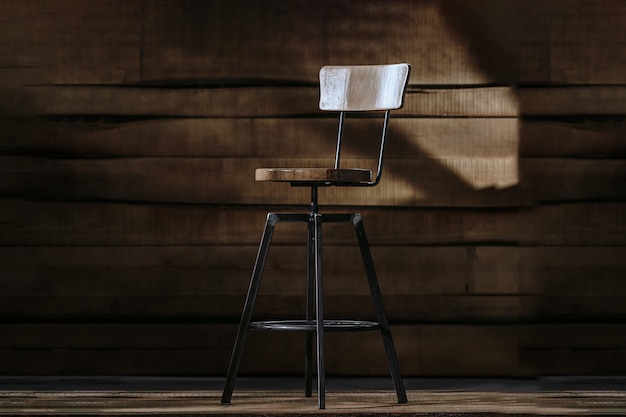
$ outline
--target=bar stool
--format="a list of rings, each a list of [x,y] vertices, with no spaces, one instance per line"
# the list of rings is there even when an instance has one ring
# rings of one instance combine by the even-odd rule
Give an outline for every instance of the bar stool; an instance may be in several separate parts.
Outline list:
[[[230,403],[248,329],[306,332],[305,396],[312,397],[313,355],[313,333],[316,336],[317,386],[318,408],[325,409],[324,331],[357,331],[380,330],[397,396],[398,403],[406,403],[407,399],[396,353],[362,219],[360,213],[346,214],[323,214],[319,212],[318,191],[319,187],[338,186],[356,186],[369,187],[378,185],[381,178],[385,145],[391,110],[403,107],[404,96],[410,73],[410,66],[406,64],[386,65],[326,66],[320,69],[320,101],[319,106],[320,110],[340,112],[334,168],[261,168],[256,170],[255,177],[257,181],[289,182],[293,186],[307,186],[312,190],[309,213],[268,213],[241,319],[229,367],[221,402]],[[275,226],[279,222],[306,223],[308,239],[306,312],[305,319],[252,322],[252,314],[259,289]],[[322,247],[322,227],[323,223],[353,223],[378,321],[340,320],[324,320],[323,313]],[[345,120],[347,112],[384,112],[384,116],[376,176],[373,181],[371,169],[340,168],[341,147]]]

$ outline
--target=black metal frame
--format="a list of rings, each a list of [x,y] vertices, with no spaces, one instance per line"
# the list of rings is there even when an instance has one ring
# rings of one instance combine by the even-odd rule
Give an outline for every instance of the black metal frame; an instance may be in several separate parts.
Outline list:
[[[315,332],[316,336],[318,405],[320,409],[325,409],[324,331],[363,331],[380,329],[392,378],[399,403],[407,403],[407,397],[378,282],[361,215],[357,213],[349,214],[320,214],[318,204],[318,185],[327,185],[314,183],[311,185],[311,202],[309,214],[277,213],[268,213],[241,319],[228,371],[221,402],[230,403],[247,333],[250,328],[261,330],[300,331],[306,332],[305,391],[305,396],[312,397],[313,355],[312,339]],[[252,322],[252,314],[259,289],[275,226],[280,222],[292,222],[307,223],[308,238],[306,315],[304,320],[292,320]],[[335,320],[323,320],[322,246],[322,223],[353,223],[366,273],[370,291],[376,312],[377,321]]]

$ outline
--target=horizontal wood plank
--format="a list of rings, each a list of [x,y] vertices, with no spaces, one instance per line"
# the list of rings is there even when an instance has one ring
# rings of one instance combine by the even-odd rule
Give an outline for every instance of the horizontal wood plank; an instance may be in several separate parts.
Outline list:
[[[0,316],[5,320],[149,320],[235,320],[239,317],[256,253],[256,247],[177,247],[7,248],[0,250],[4,271],[0,281],[4,293],[0,297]],[[621,301],[626,291],[622,278],[625,268],[624,247],[573,248],[567,247],[480,247],[373,247],[373,255],[391,320],[425,321],[502,322],[537,320],[614,320],[626,317],[626,308]],[[302,315],[302,303],[305,292],[305,248],[277,246],[271,252],[256,310],[259,315],[286,317]],[[357,247],[328,247],[325,252],[324,272],[326,277],[327,314],[372,319],[373,310]]]
[[[582,117],[577,120],[548,120],[544,121],[528,120],[522,120],[519,124],[519,156],[572,157],[623,157],[625,153],[623,138],[626,131],[626,127],[621,118],[601,118],[595,121],[593,117]]]
[[[162,325],[34,324],[4,325],[0,328],[12,343],[1,349],[0,370],[5,374],[86,374],[121,374],[128,373],[149,375],[180,374],[224,374],[236,332],[235,325]],[[623,324],[596,325],[576,324],[568,326],[535,324],[531,325],[399,325],[391,327],[404,376],[534,376],[549,356],[556,361],[550,369],[557,375],[578,375],[589,371],[588,362],[601,364],[596,369],[608,374],[624,373]],[[241,368],[242,374],[259,373],[301,374],[304,354],[304,340],[301,334],[282,334],[252,331],[248,337]],[[389,375],[379,334],[374,332],[359,334],[327,334],[327,370],[329,374],[350,375]],[[527,344],[518,345],[532,335],[539,341],[547,332],[560,335],[570,341],[570,347],[592,339],[594,344],[583,351],[560,349],[546,337],[542,357],[533,355]],[[41,336],[45,336],[47,349],[42,349]]]
[[[274,157],[278,156],[318,158],[333,155],[338,118],[333,115],[328,118],[229,118],[223,119],[201,118],[167,118],[148,120],[110,120],[106,118],[66,118],[59,121],[49,121],[38,119],[0,119],[0,127],[5,134],[0,137],[0,153],[7,155],[19,155],[75,157]],[[390,130],[385,155],[390,158],[451,157],[579,157],[626,156],[626,142],[622,139],[626,133],[626,124],[622,118],[603,118],[596,120],[584,117],[567,120],[534,120],[513,118],[393,118],[389,126]],[[359,119],[346,121],[344,155],[376,155],[380,120]]]
[[[166,88],[125,88],[105,86],[39,86],[10,91],[12,105],[1,108],[4,114],[12,117],[76,115],[85,116],[119,115],[132,116],[240,117],[266,117],[311,115],[318,114],[318,87],[277,87],[199,88],[186,89]],[[458,117],[516,117],[522,115],[623,115],[626,104],[626,86],[572,86],[549,88],[521,88],[499,87],[432,89],[408,89],[404,108],[393,113],[405,116]]]
[[[74,203],[28,202],[16,200],[3,200],[0,206],[0,245],[34,246],[173,245],[199,245],[258,244],[267,212],[263,209],[249,208],[232,208],[228,210],[213,206],[149,205],[114,203]],[[622,203],[570,204],[544,205],[525,208],[499,208],[470,210],[400,208],[391,210],[364,208],[359,210],[362,214],[371,245],[489,244],[544,245],[550,246],[569,245],[573,246],[626,245],[626,211]],[[302,244],[305,226],[297,224],[278,224],[274,239],[277,244]],[[354,233],[348,225],[326,225],[325,242],[331,245],[354,245]],[[301,210],[297,208],[277,211],[305,212],[308,208],[304,205]]]
[[[619,362],[624,351],[623,347],[626,339],[623,333],[615,332],[610,323],[599,324],[561,325],[556,324],[541,326],[522,336],[519,340],[520,350],[519,354],[520,364],[530,366],[549,374],[567,374],[567,368],[578,362],[581,374],[587,374],[597,372],[607,375],[620,374],[614,366]],[[599,340],[595,335],[604,334]]]
[[[226,0],[203,3],[172,1],[158,3],[113,1],[109,6],[91,2],[77,6],[73,1],[60,1],[42,6],[37,3],[14,5],[5,1],[0,34],[5,40],[0,66],[22,65],[42,67],[41,81],[51,83],[117,83],[160,80],[245,79],[293,79],[314,81],[320,66],[325,63],[357,64],[367,62],[408,61],[414,65],[413,76],[419,83],[452,84],[515,82],[624,83],[623,20],[626,12],[620,2],[588,2],[573,0],[522,7],[516,5],[504,8],[491,2],[458,1],[451,5],[444,1],[419,3],[398,0],[385,2],[384,7],[375,1],[345,2],[339,6],[329,1],[306,6],[270,0],[261,5],[253,1],[240,2],[236,7]],[[276,33],[290,33],[290,42],[276,42]],[[396,24],[380,25],[381,20]],[[25,33],[23,27],[33,29]]]
[[[453,295],[386,295],[384,297],[388,318],[393,322],[490,324],[497,323],[504,324],[534,322],[600,322],[607,321],[620,322],[626,319],[626,309],[623,302],[623,295],[596,296],[546,295],[487,295],[483,294]],[[1,296],[0,318],[10,322],[65,322],[86,321],[105,322],[113,320],[133,322],[142,321],[148,322],[175,321],[194,323],[199,321],[226,322],[237,322],[242,314],[245,292],[239,295],[157,296]],[[298,295],[262,294],[258,297],[254,312],[254,320],[304,319],[305,290]],[[324,314],[330,319],[375,320],[375,313],[370,295],[326,295],[324,303]],[[360,284],[366,286],[364,279]]]
[[[0,157],[0,194],[24,199],[81,201],[86,200],[208,204],[307,204],[309,190],[268,182],[254,182],[256,168],[333,167],[332,159],[300,158],[138,158],[58,159],[19,157]],[[333,205],[432,206],[521,206],[543,202],[605,200],[624,200],[626,196],[626,159],[564,159],[499,157],[469,157],[398,159],[387,158],[383,182],[376,188],[354,188],[336,187],[323,191],[323,203]],[[375,160],[345,158],[342,167],[376,170]]]
[[[56,121],[37,119],[0,119],[0,128],[7,134],[0,136],[0,154],[11,154],[71,157],[153,157],[157,156],[180,157],[299,157],[314,158],[334,156],[338,118],[334,113],[325,118],[229,118],[223,119],[201,118],[165,118],[149,120],[112,120],[105,118],[67,118]],[[388,142],[385,155],[394,158],[415,158],[428,154],[439,157],[479,156],[484,157],[504,157],[518,155],[520,122],[514,118],[467,119],[394,118],[389,125]],[[557,140],[542,128],[536,128],[532,136],[546,148],[556,141],[562,154],[582,153],[579,148],[586,145],[590,152],[624,151],[620,135],[626,130],[623,123],[610,124],[606,129],[602,124],[582,122],[570,128],[563,127],[554,132],[554,136],[568,136],[567,140]],[[382,119],[347,118],[345,130],[344,155],[377,157]]]
[[[239,246],[208,246],[32,247],[1,247],[0,251],[3,267],[0,283],[4,297],[148,297],[243,296],[247,290],[257,250],[257,245]],[[626,246],[570,247],[469,246],[374,246],[372,250],[383,292],[387,296],[403,295],[426,296],[554,296],[591,297],[626,296],[626,284],[621,278],[626,271]],[[304,292],[306,257],[304,241],[298,245],[273,247],[265,267],[265,278],[262,288],[262,295],[298,295]],[[357,244],[350,246],[325,246],[324,255],[325,290],[327,294],[365,296],[369,294]]]

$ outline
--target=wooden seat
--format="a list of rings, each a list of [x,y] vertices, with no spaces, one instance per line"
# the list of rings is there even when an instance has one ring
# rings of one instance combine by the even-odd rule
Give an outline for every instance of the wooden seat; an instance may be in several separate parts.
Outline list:
[[[318,408],[325,409],[324,331],[339,331],[348,332],[380,330],[399,404],[406,403],[407,398],[382,298],[361,216],[357,213],[321,214],[318,205],[318,187],[335,186],[376,186],[381,178],[385,144],[391,110],[402,107],[410,70],[409,64],[350,66],[327,66],[320,69],[320,110],[339,112],[339,123],[334,167],[312,168],[258,168],[255,173],[255,180],[263,181],[287,182],[294,186],[307,186],[311,188],[311,199],[309,213],[268,213],[233,350],[222,398],[222,403],[230,403],[248,329],[306,332],[305,383],[305,396],[312,397],[313,333],[316,337]],[[280,222],[303,223],[307,225],[306,305],[303,318],[292,320],[271,320],[252,322],[251,318],[275,227]],[[323,312],[322,247],[322,227],[323,223],[347,223],[353,225],[357,238],[376,315],[376,321],[367,321],[346,319],[336,320],[324,319]],[[384,112],[376,176],[368,169],[340,167],[341,149],[346,112]]]
[[[256,170],[255,175],[256,181],[270,181],[299,183],[310,182],[314,183],[338,185],[348,183],[358,184],[371,182],[372,174],[371,170],[363,169],[345,169],[323,168],[261,168]]]

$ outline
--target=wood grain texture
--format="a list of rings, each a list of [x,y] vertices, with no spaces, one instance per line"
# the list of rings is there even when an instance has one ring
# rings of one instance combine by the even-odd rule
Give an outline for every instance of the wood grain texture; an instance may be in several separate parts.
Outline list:
[[[236,330],[234,325],[197,324],[193,325],[169,324],[152,325],[142,324],[1,324],[0,328],[11,342],[0,357],[0,365],[15,374],[54,373],[89,374],[124,374],[130,365],[142,375],[158,375],[176,372],[190,375],[223,374]],[[552,360],[551,370],[557,375],[578,375],[590,371],[588,359],[609,353],[605,361],[593,367],[608,375],[619,375],[624,371],[623,324],[594,325],[574,324],[566,327],[548,324],[498,325],[396,325],[392,327],[402,370],[405,375],[474,376],[507,376],[530,377]],[[355,334],[329,334],[327,338],[327,367],[329,374],[388,375],[383,347],[378,332]],[[302,334],[251,332],[248,341],[253,348],[244,351],[241,370],[245,374],[284,373],[301,373],[304,354],[304,339]],[[567,346],[560,349],[541,349],[530,340],[543,333],[561,334],[561,342],[567,341]],[[115,340],[124,341],[128,349],[118,350]],[[42,336],[46,336],[48,351],[42,348]],[[218,360],[206,361],[207,356]]]
[[[206,4],[179,0],[160,3],[112,1],[108,6],[67,0],[44,4],[40,2],[3,2],[2,35],[5,45],[0,66],[36,66],[42,68],[39,78],[42,83],[123,83],[175,80],[182,82],[209,79],[314,81],[321,64],[347,64],[408,62],[414,65],[414,79],[423,84],[471,84],[527,82],[534,83],[623,84],[626,80],[622,70],[625,8],[621,1],[610,4],[577,0],[538,2],[515,1],[504,7],[493,1],[485,1],[478,7],[468,0],[454,2],[434,1],[417,4],[403,0],[390,1],[385,3],[344,1],[339,5],[327,0],[302,5],[273,0],[262,3],[246,0],[234,5],[227,1],[216,1]],[[289,41],[278,42],[276,33],[289,33]],[[20,30],[24,27],[31,27],[27,33]]]
[[[241,207],[227,211],[218,206],[152,205],[113,203],[43,203],[6,200],[2,203],[0,245],[23,246],[184,245],[258,244],[267,210]],[[626,212],[622,203],[593,203],[543,205],[526,208],[500,208],[463,210],[430,208],[418,209],[405,208],[392,210],[371,208],[361,210],[370,243],[374,245],[430,245],[485,244],[554,246],[559,245],[586,246],[625,245]],[[326,225],[325,242],[331,245],[354,245],[354,233],[348,225]],[[302,245],[305,228],[298,224],[283,224],[275,233],[274,243]],[[308,212],[306,206],[294,212]],[[287,213],[295,210],[279,210]],[[350,212],[344,209],[339,212]]]
[[[255,181],[262,181],[289,182],[294,183],[298,182],[311,183],[366,183],[372,180],[372,174],[371,170],[354,168],[346,169],[322,168],[257,168],[255,171]]]
[[[372,170],[376,170],[376,160],[344,158],[339,177],[332,168],[333,159],[293,158],[135,158],[60,159],[17,157],[0,157],[1,167],[0,191],[6,196],[30,200],[127,202],[144,203],[229,204],[264,205],[276,204],[305,205],[309,202],[309,190],[292,188],[287,184],[270,184],[262,181],[368,181]],[[606,199],[623,201],[626,181],[626,162],[621,159],[532,158],[516,160],[512,158],[454,157],[443,159],[423,157],[412,159],[387,159],[381,186],[372,189],[336,187],[320,190],[320,203],[327,205],[416,207],[420,206],[477,207],[524,206],[548,202],[555,203]]]
[[[120,118],[67,116],[58,120],[24,119],[0,119],[0,127],[4,133],[0,138],[0,152],[4,155],[22,155],[56,157],[251,157],[327,158],[333,155],[338,117],[320,118],[162,118],[138,120]],[[623,117],[594,117],[581,116],[569,118],[522,119],[514,118],[392,118],[386,155],[391,158],[454,157],[623,157],[626,153],[626,144],[622,139],[626,131]],[[350,119],[346,123],[345,153],[355,156],[376,155],[380,120]]]
[[[220,403],[221,392],[215,378],[137,378],[114,377],[105,379],[99,378],[69,378],[69,387],[55,392],[44,391],[32,392],[25,388],[3,393],[3,400],[9,405],[0,411],[0,415],[24,415],[45,413],[57,416],[76,413],[89,414],[122,413],[133,416],[150,412],[163,414],[209,415],[220,414],[252,417],[262,413],[268,417],[287,414],[303,416],[324,415],[330,417],[357,417],[361,415],[379,416],[391,413],[397,417],[417,415],[445,417],[459,416],[459,410],[471,410],[472,415],[501,417],[511,415],[560,416],[622,414],[626,412],[626,402],[618,378],[589,380],[576,378],[562,378],[510,381],[499,379],[455,382],[420,380],[408,381],[408,404],[398,405],[395,395],[382,380],[369,378],[344,380],[334,379],[328,396],[327,409],[322,412],[315,408],[315,395],[311,398],[304,398],[301,378],[254,378],[236,393],[232,403],[226,406]],[[70,388],[85,381],[91,386],[90,392],[76,392]],[[45,378],[37,385],[46,388],[55,384],[58,378]],[[144,386],[167,386],[167,392],[146,391]],[[31,383],[32,377],[16,379],[24,384]]]
[[[122,296],[160,297],[164,295],[181,297],[202,296],[237,296],[242,300],[247,288],[257,249],[256,245],[220,245],[216,246],[86,246],[4,247],[0,249],[5,273],[0,277],[5,297],[70,297]],[[575,296],[624,296],[626,286],[621,279],[626,268],[623,246],[556,246],[552,247],[488,246],[442,246],[372,246],[372,253],[378,267],[384,296],[401,295],[425,296],[429,295],[472,296],[476,295]],[[297,246],[274,246],[266,266],[267,278],[263,283],[263,294],[298,295],[302,291],[306,258],[305,250],[303,244]],[[324,271],[330,277],[325,287],[330,295],[367,295],[362,266],[357,248],[350,246],[329,246],[324,252]]]
[[[490,294],[444,295],[391,295],[384,296],[388,318],[394,322],[442,324],[459,323],[463,325],[496,323],[505,326],[510,326],[520,322],[553,322],[584,323],[621,322],[626,316],[623,305],[623,295],[607,295],[599,296],[522,294],[516,295]],[[18,322],[97,322],[117,321],[158,323],[172,320],[191,323],[208,320],[212,322],[236,322],[242,313],[245,294],[236,295],[222,295],[218,294],[155,296],[132,295],[114,296],[105,295],[89,296],[37,296],[1,297],[3,304],[1,311],[4,320]],[[262,294],[257,298],[254,320],[305,320],[304,299],[302,292],[296,295]],[[325,298],[325,314],[329,319],[344,320],[376,320],[370,294],[341,295],[327,294]],[[363,278],[356,288],[365,288],[366,284]],[[120,349],[124,349],[124,343],[120,342]]]
[[[156,88],[93,86],[38,86],[24,88],[12,92],[10,103],[3,102],[0,114],[16,117],[45,116],[100,116],[105,115],[191,117],[268,117],[313,115],[318,114],[318,89],[314,87],[273,87],[267,86],[222,88],[224,87],[183,89],[170,87]],[[576,86],[544,88],[480,87],[476,88],[428,89],[408,89],[404,107],[393,114],[405,116],[456,117],[509,117],[545,115],[621,115],[626,102],[626,87],[618,86]]]

